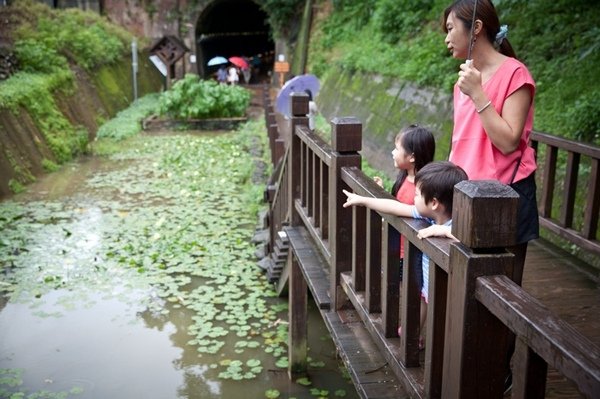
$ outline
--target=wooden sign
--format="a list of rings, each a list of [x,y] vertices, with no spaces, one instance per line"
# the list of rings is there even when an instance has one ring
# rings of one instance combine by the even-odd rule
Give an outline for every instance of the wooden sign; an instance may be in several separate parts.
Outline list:
[[[288,62],[275,62],[274,67],[274,71],[276,72],[285,73],[289,72],[290,68],[290,66]]]

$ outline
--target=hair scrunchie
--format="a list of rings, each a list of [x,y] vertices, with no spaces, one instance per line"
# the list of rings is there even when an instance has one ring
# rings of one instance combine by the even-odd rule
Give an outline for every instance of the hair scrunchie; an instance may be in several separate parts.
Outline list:
[[[508,26],[506,25],[502,25],[501,24],[500,29],[495,38],[495,45],[498,47],[502,44],[503,40],[507,37],[508,31]]]

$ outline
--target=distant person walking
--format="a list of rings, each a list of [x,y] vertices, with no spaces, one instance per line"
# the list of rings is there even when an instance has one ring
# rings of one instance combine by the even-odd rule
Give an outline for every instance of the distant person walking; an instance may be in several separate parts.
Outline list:
[[[220,83],[225,84],[227,81],[227,72],[224,66],[222,66],[218,69],[217,74],[217,81]]]
[[[239,81],[239,77],[237,68],[233,65],[231,65],[228,70],[227,77],[227,82],[231,85],[237,85]]]

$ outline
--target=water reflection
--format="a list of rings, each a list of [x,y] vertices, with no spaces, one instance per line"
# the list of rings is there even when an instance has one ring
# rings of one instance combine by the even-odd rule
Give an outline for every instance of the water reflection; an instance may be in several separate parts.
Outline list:
[[[74,387],[82,388],[75,398],[263,398],[267,389],[279,389],[283,397],[312,398],[310,388],[328,389],[330,399],[336,389],[344,389],[347,398],[357,397],[353,387],[340,373],[334,347],[316,308],[310,309],[309,354],[314,362],[309,371],[312,386],[308,388],[289,380],[286,369],[276,366],[277,357],[267,351],[265,331],[277,332],[269,306],[286,302],[280,298],[254,298],[265,294],[257,267],[242,256],[252,232],[240,209],[228,207],[233,201],[216,205],[212,201],[222,201],[222,192],[209,193],[209,188],[229,189],[227,184],[211,182],[206,167],[201,176],[189,177],[193,159],[182,158],[170,164],[175,170],[163,170],[147,160],[159,160],[163,156],[149,151],[164,151],[170,155],[189,149],[191,154],[201,151],[201,138],[168,137],[143,139],[117,161],[90,158],[80,165],[72,165],[41,180],[26,193],[0,204],[0,266],[3,281],[18,282],[10,293],[10,301],[0,300],[0,369],[23,369],[21,392],[68,392]],[[199,351],[198,329],[210,323],[226,330],[228,335],[219,338],[225,345],[214,354]],[[246,371],[258,363],[263,369],[255,378],[238,381],[220,378],[225,362],[239,360]],[[212,253],[211,246],[222,244],[224,234],[236,237],[229,246]],[[208,261],[218,262],[216,272],[208,271]],[[226,302],[250,297],[254,300],[240,304]],[[250,163],[240,152],[232,160]],[[259,345],[255,348],[240,346],[252,341]],[[235,220],[219,224],[224,215]],[[223,154],[211,154],[207,159],[219,159]],[[287,318],[283,308],[276,317]],[[243,316],[252,311],[253,315],[248,322]],[[215,319],[201,318],[212,313]]]
[[[23,377],[30,391],[46,390],[57,391],[67,391],[76,386],[83,387],[83,393],[76,397],[87,398],[138,398],[145,397],[168,398],[184,383],[184,374],[173,366],[173,360],[181,357],[182,349],[173,345],[169,337],[177,329],[170,323],[164,324],[161,330],[148,328],[142,320],[132,316],[130,305],[115,299],[107,299],[104,292],[89,293],[86,305],[61,312],[60,317],[39,317],[38,314],[55,314],[57,305],[71,293],[58,290],[46,294],[43,303],[37,304],[35,311],[26,305],[9,303],[0,314],[0,368],[21,368],[25,370]]]

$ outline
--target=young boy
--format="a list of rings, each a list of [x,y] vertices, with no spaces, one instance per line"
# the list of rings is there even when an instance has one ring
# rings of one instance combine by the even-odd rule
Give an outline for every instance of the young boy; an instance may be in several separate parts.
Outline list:
[[[453,194],[455,185],[461,181],[469,179],[463,169],[450,162],[444,161],[430,163],[426,165],[415,174],[415,205],[408,205],[392,199],[365,197],[343,190],[347,197],[344,207],[362,205],[376,211],[403,217],[410,217],[424,219],[432,225],[417,232],[419,238],[424,238],[436,236],[454,237],[451,233]],[[422,259],[423,283],[421,290],[421,336],[419,340],[419,347],[423,349],[423,328],[426,318],[428,295],[429,259],[424,253]],[[397,333],[401,334],[400,327]]]

